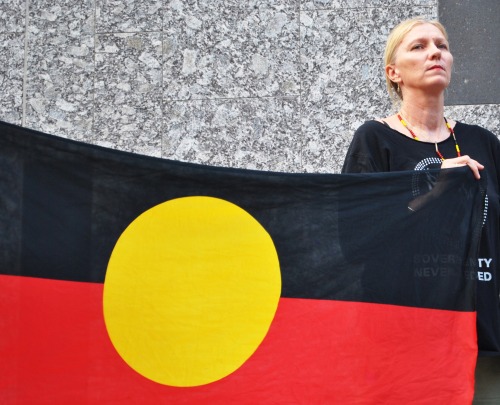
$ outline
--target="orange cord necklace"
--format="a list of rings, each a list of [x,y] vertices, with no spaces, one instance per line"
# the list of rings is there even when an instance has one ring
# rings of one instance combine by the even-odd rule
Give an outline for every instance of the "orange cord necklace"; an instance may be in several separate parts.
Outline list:
[[[460,149],[456,139],[456,137],[453,129],[446,119],[446,117],[443,117],[446,125],[450,133],[453,137],[455,144],[455,148],[457,153],[457,157],[460,157],[461,155]],[[400,113],[396,114],[402,124],[410,133],[415,140],[419,141],[419,139],[416,135],[408,125],[407,123],[402,117]],[[436,141],[435,143],[434,141],[436,153],[441,160],[444,161],[445,159],[441,152],[440,152]]]

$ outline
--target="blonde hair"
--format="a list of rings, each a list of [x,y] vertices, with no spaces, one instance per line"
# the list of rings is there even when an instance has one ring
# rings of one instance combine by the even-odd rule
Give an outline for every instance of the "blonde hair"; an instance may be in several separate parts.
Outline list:
[[[448,35],[444,26],[436,20],[428,20],[421,18],[413,18],[401,22],[395,27],[391,31],[387,39],[384,55],[384,66],[394,63],[397,50],[404,38],[415,26],[423,24],[431,24],[438,28],[443,34],[448,41]],[[386,72],[385,76],[387,89],[390,96],[393,100],[398,101],[404,99],[398,83],[392,82]]]

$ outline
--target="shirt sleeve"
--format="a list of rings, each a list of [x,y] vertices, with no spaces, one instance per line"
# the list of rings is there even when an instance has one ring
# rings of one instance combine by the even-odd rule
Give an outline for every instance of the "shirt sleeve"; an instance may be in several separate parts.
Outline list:
[[[389,171],[388,163],[388,159],[383,147],[380,143],[380,133],[377,127],[379,123],[372,121],[367,121],[356,130],[352,141],[349,147],[343,164],[342,173],[363,173],[382,172]]]

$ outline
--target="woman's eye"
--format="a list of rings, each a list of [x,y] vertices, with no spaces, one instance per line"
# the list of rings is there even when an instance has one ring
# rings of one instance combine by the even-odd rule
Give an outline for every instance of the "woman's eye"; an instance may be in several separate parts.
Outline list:
[[[448,46],[445,44],[438,44],[438,48],[443,49],[448,49]]]
[[[412,49],[411,47],[412,50],[417,49],[422,49],[423,47],[423,45],[421,44],[415,44],[417,45],[413,45]]]

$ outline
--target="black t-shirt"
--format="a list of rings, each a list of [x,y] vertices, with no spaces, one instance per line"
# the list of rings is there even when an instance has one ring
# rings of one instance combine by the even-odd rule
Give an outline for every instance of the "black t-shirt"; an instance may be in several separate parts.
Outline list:
[[[478,327],[478,347],[481,355],[500,355],[500,245],[500,142],[494,134],[483,128],[457,122],[454,129],[458,144],[462,155],[467,155],[484,165],[487,179],[487,196],[485,202],[485,221],[482,232],[477,277],[478,282],[477,297]],[[441,161],[437,155],[434,143],[417,141],[401,133],[378,121],[366,121],[356,132],[347,153],[342,173],[360,173],[415,170],[423,170],[440,167]],[[444,158],[452,158],[457,156],[452,135],[437,145]]]

